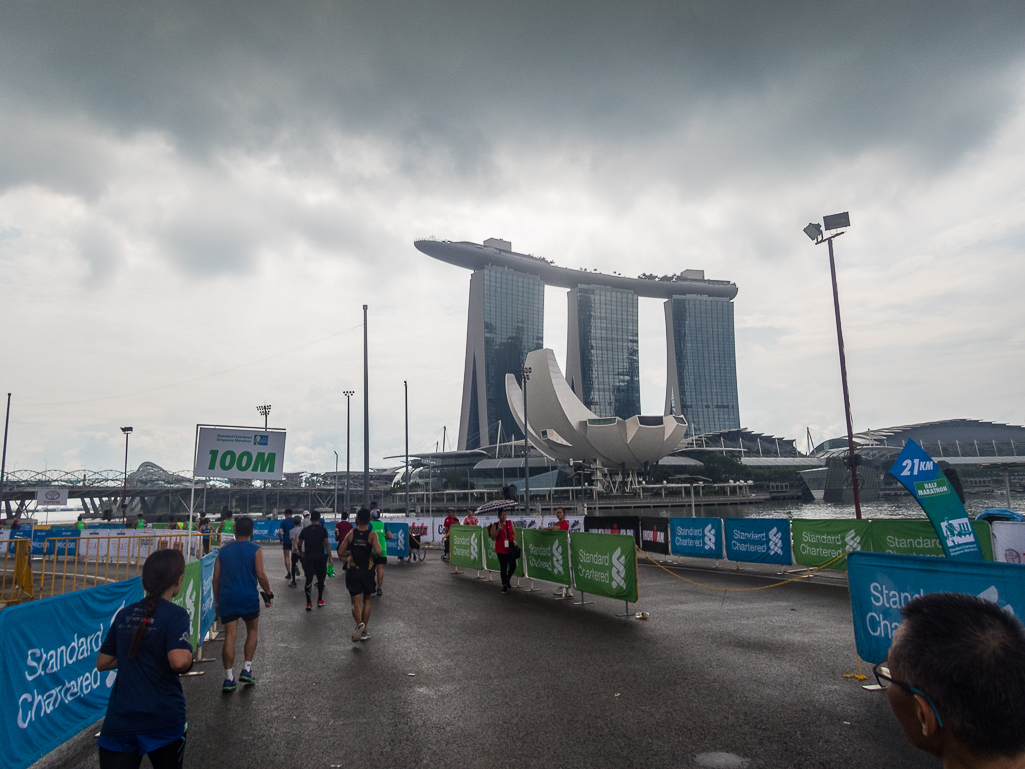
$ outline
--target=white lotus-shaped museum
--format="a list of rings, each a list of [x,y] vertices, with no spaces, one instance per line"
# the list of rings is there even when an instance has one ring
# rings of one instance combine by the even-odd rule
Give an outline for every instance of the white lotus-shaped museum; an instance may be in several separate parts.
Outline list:
[[[524,366],[531,369],[527,387],[527,407],[529,436],[533,445],[554,459],[581,461],[598,461],[607,468],[623,468],[632,471],[650,467],[675,450],[686,434],[687,422],[682,416],[634,416],[625,420],[618,417],[602,418],[590,411],[573,392],[563,375],[552,350],[542,349],[528,353]],[[514,375],[507,373],[505,383],[508,403],[518,426],[524,430],[523,393]]]

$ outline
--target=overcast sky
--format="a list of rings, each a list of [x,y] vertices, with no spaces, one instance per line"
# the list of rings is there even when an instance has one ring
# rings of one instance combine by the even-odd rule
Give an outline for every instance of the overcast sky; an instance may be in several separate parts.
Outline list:
[[[271,425],[289,429],[286,470],[326,470],[345,462],[345,389],[353,388],[353,468],[362,468],[362,311],[369,304],[371,466],[403,451],[402,382],[409,380],[411,451],[426,450],[458,431],[469,273],[426,257],[412,247],[417,237],[475,241],[494,236],[562,265],[634,274],[697,268],[737,284],[736,331],[741,423],[753,430],[820,441],[844,431],[827,253],[800,232],[807,222],[848,209],[853,226],[836,244],[855,429],[961,417],[1025,423],[1025,4],[1018,2],[473,2],[296,2],[290,3],[7,2],[0,13],[0,389],[13,392],[7,468],[108,469],[123,463],[122,425],[133,425],[131,466],[148,459],[174,471],[190,468],[195,423],[258,424],[257,404],[272,403]],[[662,303],[640,300],[642,408],[660,414],[666,385]],[[546,290],[546,342],[565,365],[566,291]]]

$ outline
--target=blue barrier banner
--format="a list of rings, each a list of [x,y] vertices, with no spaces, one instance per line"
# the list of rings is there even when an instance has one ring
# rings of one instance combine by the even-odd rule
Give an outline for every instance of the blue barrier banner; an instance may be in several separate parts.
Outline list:
[[[5,769],[24,769],[104,715],[116,671],[101,673],[95,669],[96,655],[117,612],[126,605],[142,599],[143,591],[140,576],[133,579],[6,608],[0,614],[0,649],[4,662],[0,671],[0,736],[0,768]]]
[[[983,561],[984,556],[965,508],[937,463],[913,440],[908,440],[889,473],[899,481],[917,501],[933,524],[947,558]]]
[[[392,523],[384,522],[385,529],[392,534],[392,539],[386,540],[387,548],[387,556],[394,556],[404,558],[409,557],[408,523]]]
[[[44,547],[44,555],[54,555],[55,549],[60,556],[66,555],[73,556],[77,554],[77,542],[58,543],[53,541],[55,538],[66,539],[77,539],[79,536],[79,531],[73,526],[53,526],[48,530]]]
[[[928,556],[902,555],[859,551],[848,554],[848,576],[857,651],[861,658],[873,664],[886,659],[894,631],[901,622],[900,607],[918,595],[937,592],[955,592],[975,595],[991,601],[1020,617],[1025,616],[1025,586],[1020,565],[945,559]]]
[[[49,529],[37,529],[33,528],[31,536],[32,542],[32,546],[31,551],[33,556],[41,556],[45,554],[45,542],[49,533]]]
[[[723,521],[724,525],[725,551],[726,558],[733,561],[768,563],[791,565],[791,544],[790,523],[788,519],[736,519],[728,518]]]
[[[722,531],[723,527],[723,518],[669,518],[671,554],[722,559],[724,554]]]
[[[200,621],[198,638],[200,646],[215,618],[215,605],[212,584],[214,566],[219,549],[215,549],[201,559],[201,600]]]

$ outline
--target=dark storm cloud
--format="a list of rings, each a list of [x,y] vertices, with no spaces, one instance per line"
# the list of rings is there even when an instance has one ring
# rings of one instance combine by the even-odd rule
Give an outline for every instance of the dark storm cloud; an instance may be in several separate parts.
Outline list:
[[[389,138],[403,148],[403,168],[415,176],[434,152],[448,153],[451,173],[471,176],[489,172],[491,148],[504,140],[539,145],[574,140],[605,146],[640,146],[699,121],[713,121],[744,104],[717,156],[797,160],[852,155],[879,145],[912,153],[927,166],[943,166],[988,137],[1009,103],[1010,67],[1021,59],[1025,5],[1008,3],[726,3],[709,1],[685,3],[398,3],[56,3],[24,2],[6,7],[0,33],[0,63],[6,95],[55,114],[81,112],[119,132],[167,131],[181,149],[201,156],[225,147],[261,149],[285,136],[302,143],[324,130]]]

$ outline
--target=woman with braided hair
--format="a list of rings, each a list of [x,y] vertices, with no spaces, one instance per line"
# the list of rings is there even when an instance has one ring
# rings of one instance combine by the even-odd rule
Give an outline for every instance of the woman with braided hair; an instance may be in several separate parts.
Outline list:
[[[161,549],[149,556],[144,564],[142,579],[146,595],[143,600],[127,606],[117,614],[98,653],[96,666],[99,671],[118,670],[98,743],[100,769],[138,769],[145,754],[155,769],[181,769],[184,755],[186,723],[185,699],[178,676],[192,668],[191,625],[188,612],[170,601],[180,591],[185,568],[185,559],[179,550]]]

